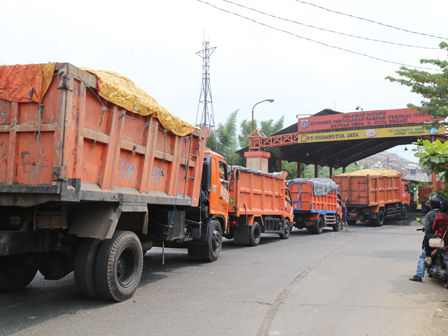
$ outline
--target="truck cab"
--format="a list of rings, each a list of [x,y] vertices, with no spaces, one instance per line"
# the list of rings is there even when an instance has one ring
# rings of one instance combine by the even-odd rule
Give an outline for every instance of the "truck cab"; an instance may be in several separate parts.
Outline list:
[[[207,201],[208,210],[208,214],[210,217],[219,221],[221,225],[224,236],[229,233],[228,216],[229,194],[229,175],[227,163],[224,157],[219,154],[209,150],[205,151],[202,181],[202,191]]]
[[[406,182],[402,181],[401,186],[402,184],[402,205],[408,207],[408,212],[410,208],[411,197],[410,194],[410,188],[408,183]]]

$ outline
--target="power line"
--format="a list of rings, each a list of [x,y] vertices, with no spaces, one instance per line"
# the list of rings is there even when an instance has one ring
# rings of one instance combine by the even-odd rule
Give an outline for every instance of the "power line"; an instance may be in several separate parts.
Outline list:
[[[264,12],[227,0],[220,0],[225,2],[256,12],[267,16],[285,21],[304,26],[324,31],[355,38],[371,41],[402,46],[407,47],[427,49],[440,50],[439,48],[410,45],[393,42],[374,39],[369,38],[350,34],[344,33],[323,28],[303,23],[292,20],[277,16]]]
[[[299,0],[294,1],[313,6],[323,10],[342,15],[365,21],[384,26],[394,29],[410,33],[415,34],[431,37],[440,39],[447,40],[448,38],[433,35],[417,32],[404,29],[390,25],[378,22],[373,20],[367,19],[349,14],[332,10],[321,6],[315,5],[315,4]]]
[[[228,88],[220,72],[215,59],[213,59],[213,63],[216,69],[217,70],[220,77],[230,97],[235,105],[236,108],[239,109],[238,105],[235,101]]]
[[[398,62],[390,61],[376,57],[361,53],[339,47],[335,46],[329,45],[325,43],[308,38],[304,37],[298,35],[285,30],[280,29],[244,16],[227,10],[221,8],[202,0],[195,0],[197,1],[206,4],[219,10],[228,13],[245,19],[274,30],[282,32],[296,37],[302,39],[319,44],[327,47],[332,48],[351,53],[357,55],[380,61],[392,64],[422,69],[436,71],[440,71],[442,70],[410,65]]]

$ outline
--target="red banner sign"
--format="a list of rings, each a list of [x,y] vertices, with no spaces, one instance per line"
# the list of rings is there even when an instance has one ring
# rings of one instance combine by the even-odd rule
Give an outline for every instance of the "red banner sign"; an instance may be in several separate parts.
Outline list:
[[[384,125],[409,124],[418,123],[422,123],[426,121],[439,120],[443,120],[443,118],[434,118],[428,114],[423,114],[418,111],[408,108],[403,109],[370,111],[334,114],[318,116],[313,116],[306,118],[298,118],[298,132],[303,132],[319,130],[329,130],[351,128],[368,126],[373,127]]]

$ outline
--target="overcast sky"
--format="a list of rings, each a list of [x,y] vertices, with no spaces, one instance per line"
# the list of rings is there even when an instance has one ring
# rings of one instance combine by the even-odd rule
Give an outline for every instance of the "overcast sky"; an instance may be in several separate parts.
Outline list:
[[[373,39],[438,49],[413,48],[359,39],[332,33],[277,19],[221,0],[97,1],[15,1],[3,2],[0,24],[2,35],[0,64],[37,63],[58,61],[100,70],[112,70],[127,76],[173,114],[191,123],[196,122],[202,75],[202,59],[195,53],[200,50],[205,36],[212,47],[217,47],[211,58],[211,86],[215,119],[215,124],[224,123],[231,112],[238,110],[238,122],[251,119],[251,111],[254,104],[265,99],[275,99],[274,103],[262,103],[255,108],[255,119],[262,120],[285,118],[285,127],[297,122],[296,114],[313,114],[327,108],[342,112],[354,112],[357,105],[365,111],[404,108],[409,103],[419,104],[421,98],[407,88],[385,80],[386,76],[395,74],[401,63],[416,67],[422,58],[446,59],[446,53],[437,48],[442,39],[410,33],[331,12],[293,0],[233,0],[239,4],[275,16],[320,28]],[[448,0],[414,0],[402,1],[380,0],[307,0],[318,6],[411,31],[444,37],[448,35]],[[217,9],[204,2],[283,31],[279,31]],[[413,161],[412,151],[403,152],[403,145],[393,151]],[[394,64],[373,59],[360,54],[398,63]]]

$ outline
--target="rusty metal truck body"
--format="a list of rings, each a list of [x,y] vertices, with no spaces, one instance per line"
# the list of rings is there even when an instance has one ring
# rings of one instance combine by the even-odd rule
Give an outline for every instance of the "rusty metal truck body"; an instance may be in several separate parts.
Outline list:
[[[188,247],[190,255],[213,261],[218,258],[225,226],[224,220],[218,221],[209,210],[209,200],[201,196],[201,184],[206,185],[211,177],[211,171],[202,172],[205,159],[205,142],[209,132],[207,128],[197,129],[185,136],[180,136],[163,127],[157,114],[139,115],[102,98],[98,94],[101,83],[95,76],[68,63],[56,63],[48,89],[39,102],[33,101],[34,86],[29,96],[19,99],[10,92],[0,71],[0,92],[4,94],[0,102],[0,276],[0,290],[9,291],[26,287],[38,270],[48,279],[59,279],[74,270],[77,288],[87,297],[121,301],[132,296],[140,281],[144,252],[154,246]],[[9,72],[18,67],[10,66]]]
[[[333,176],[333,180],[339,185],[339,192],[343,200],[348,199],[346,203],[347,209],[347,219],[349,224],[355,224],[357,220],[365,221],[369,220],[372,225],[379,226],[383,225],[385,217],[396,217],[407,218],[410,207],[410,203],[409,184],[401,181],[401,174],[397,174],[393,176],[369,175],[361,176],[339,175]]]

